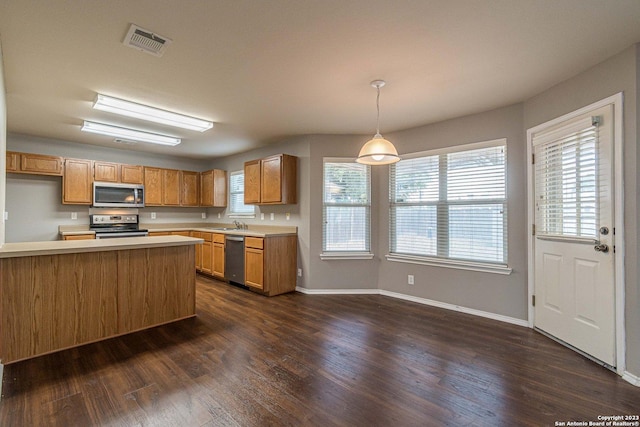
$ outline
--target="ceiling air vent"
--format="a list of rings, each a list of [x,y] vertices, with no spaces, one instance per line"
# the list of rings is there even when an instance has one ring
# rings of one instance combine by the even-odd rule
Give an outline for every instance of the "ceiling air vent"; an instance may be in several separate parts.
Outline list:
[[[123,42],[124,45],[146,52],[158,57],[162,56],[167,45],[172,42],[172,40],[149,31],[135,25],[132,23]]]

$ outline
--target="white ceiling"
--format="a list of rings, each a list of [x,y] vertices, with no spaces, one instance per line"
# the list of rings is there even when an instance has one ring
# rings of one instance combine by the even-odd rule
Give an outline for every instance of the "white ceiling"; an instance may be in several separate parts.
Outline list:
[[[375,132],[375,91],[368,82],[378,78],[388,81],[381,94],[381,132],[386,133],[512,104],[526,99],[640,41],[640,0],[227,0],[207,1],[153,0],[48,0],[44,1],[2,0],[0,4],[0,29],[6,86],[9,132],[144,151],[199,158],[225,156],[301,134],[364,134],[363,142]],[[98,92],[214,120],[216,127],[203,133],[176,129],[125,119],[90,108]],[[82,133],[79,126],[87,119],[180,136],[184,142],[175,148],[141,144],[121,146],[108,137]],[[131,22],[174,41],[160,58],[124,46],[122,42]]]

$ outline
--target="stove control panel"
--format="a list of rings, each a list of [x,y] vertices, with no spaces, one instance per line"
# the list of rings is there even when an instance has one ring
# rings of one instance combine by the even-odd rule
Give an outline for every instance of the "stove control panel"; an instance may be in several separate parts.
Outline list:
[[[90,225],[103,225],[126,224],[138,224],[138,215],[133,214],[119,215],[110,215],[98,214],[90,215]]]

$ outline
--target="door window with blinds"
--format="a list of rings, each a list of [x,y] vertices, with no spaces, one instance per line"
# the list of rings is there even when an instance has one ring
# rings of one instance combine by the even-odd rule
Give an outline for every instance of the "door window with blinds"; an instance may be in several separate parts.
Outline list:
[[[370,185],[370,166],[356,163],[351,159],[345,159],[325,158],[323,162],[323,256],[346,256],[360,254],[370,254],[370,224],[371,208]]]
[[[393,258],[409,257],[415,259],[442,259],[451,261],[500,264],[506,265],[507,259],[506,146],[506,139],[472,144],[402,157],[404,159],[390,167],[390,251]]]
[[[535,183],[536,233],[537,237],[549,237],[594,240],[597,236],[599,187],[598,182],[598,117],[589,117],[580,119],[556,129],[533,136],[535,172],[536,179]]]
[[[255,214],[255,207],[252,205],[244,205],[244,171],[239,171],[231,172],[229,178],[229,217],[253,217]]]

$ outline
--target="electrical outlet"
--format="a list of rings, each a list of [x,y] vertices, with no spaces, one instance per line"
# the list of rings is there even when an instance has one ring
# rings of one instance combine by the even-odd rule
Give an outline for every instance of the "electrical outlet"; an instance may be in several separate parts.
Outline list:
[[[265,217],[264,213],[261,213],[260,215],[260,219],[263,220],[265,219]]]
[[[408,278],[407,283],[410,285],[414,285],[414,275],[408,275]]]
[[[270,213],[270,220],[274,221],[273,220],[275,219],[275,215],[274,213]]]
[[[297,272],[298,277],[302,277],[302,275],[303,273],[301,268],[299,268],[298,267]]]
[[[221,213],[218,213],[217,216],[218,219],[222,218],[221,217]]]
[[[72,212],[71,215],[71,219],[73,220],[77,220],[77,212]]]
[[[4,219],[6,222],[9,218],[9,214],[8,211],[5,211],[4,214]]]
[[[202,219],[206,219],[207,216],[205,212],[201,212],[203,213],[201,215]]]
[[[151,215],[151,219],[156,219],[156,212],[152,212]]]
[[[285,217],[288,222],[290,219],[290,213],[286,213]]]

